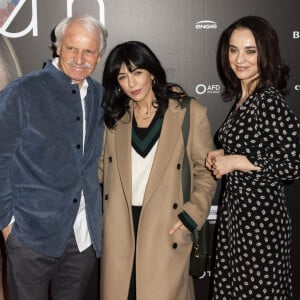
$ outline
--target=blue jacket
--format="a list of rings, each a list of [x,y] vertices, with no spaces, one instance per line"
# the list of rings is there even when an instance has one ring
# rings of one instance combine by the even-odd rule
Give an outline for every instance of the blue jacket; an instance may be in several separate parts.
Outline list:
[[[87,222],[93,246],[98,257],[100,255],[102,227],[102,201],[100,187],[97,180],[98,160],[101,152],[103,136],[103,110],[101,106],[103,93],[103,89],[100,84],[91,78],[86,78],[89,84],[86,99],[86,134],[84,150],[84,156],[82,149],[82,111],[79,87],[71,84],[71,79],[48,62],[44,69],[29,74],[13,82],[0,93],[0,229],[6,227],[14,214],[15,220],[12,231],[13,235],[29,247],[47,256],[58,257],[62,255],[73,228],[74,221],[79,207],[81,193],[83,189],[86,203]]]

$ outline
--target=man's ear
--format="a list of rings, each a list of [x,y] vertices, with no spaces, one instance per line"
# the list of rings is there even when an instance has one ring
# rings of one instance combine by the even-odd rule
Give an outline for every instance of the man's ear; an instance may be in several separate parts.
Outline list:
[[[56,53],[59,57],[60,55],[61,49],[60,45],[58,48],[57,46]]]

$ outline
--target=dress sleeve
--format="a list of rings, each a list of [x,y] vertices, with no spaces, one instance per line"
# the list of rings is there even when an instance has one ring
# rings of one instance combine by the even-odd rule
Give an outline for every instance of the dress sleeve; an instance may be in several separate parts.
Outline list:
[[[283,181],[288,181],[298,179],[300,176],[300,162],[299,139],[299,131],[300,125],[296,117],[280,94],[262,95],[258,102],[257,113],[257,130],[261,135],[259,142],[263,143],[262,151],[258,151],[255,155],[246,156],[254,165],[262,167],[260,171],[256,172],[259,177],[266,177],[270,180]]]

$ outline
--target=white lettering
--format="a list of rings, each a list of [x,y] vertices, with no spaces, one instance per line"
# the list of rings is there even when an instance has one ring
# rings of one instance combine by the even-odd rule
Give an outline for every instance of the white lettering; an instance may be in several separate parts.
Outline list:
[[[205,93],[219,93],[221,89],[221,86],[217,84],[208,85],[202,84],[200,84],[196,86],[196,90],[195,88],[197,94],[201,95]]]
[[[300,91],[300,85],[295,85],[295,89],[296,91]]]
[[[203,274],[197,279],[202,279],[206,277],[206,276],[210,277],[211,275],[211,271],[204,271]]]
[[[213,21],[207,20],[202,20],[204,21],[200,21],[195,24],[195,28],[198,29],[217,29],[217,23]]]
[[[208,85],[207,90],[208,92],[213,93],[218,92],[220,89],[220,85]]]
[[[105,25],[105,13],[104,0],[97,0],[97,1],[99,5],[99,19],[102,24]],[[75,0],[67,0],[67,16],[70,17],[74,14],[72,14],[73,8],[72,10],[73,4]]]
[[[20,0],[6,20],[3,25],[0,29],[0,34],[2,34],[7,37],[12,38],[18,38],[24,36],[30,32],[32,30],[33,37],[38,35],[37,12],[37,0],[32,0],[32,14],[31,21],[27,27],[23,30],[19,32],[11,33],[13,32],[8,32],[7,29],[14,19],[26,1],[27,0]]]
[[[299,39],[300,37],[300,32],[298,31],[293,31],[293,39]]]
[[[11,32],[7,31],[7,29],[21,9],[27,0],[19,0],[19,1],[14,8],[3,24],[0,28],[0,34],[2,34],[7,37],[12,38],[17,38],[22,37],[29,33],[31,30],[33,36],[38,36],[38,30],[37,9],[37,0],[31,0],[32,6],[32,13],[31,20],[29,24],[24,30],[17,32]],[[105,25],[105,11],[104,0],[97,0],[97,1],[99,5],[99,19],[102,24]],[[70,17],[72,16],[72,10],[73,4],[75,0],[67,0],[67,16]]]
[[[217,25],[215,24],[198,24],[194,27],[197,29],[217,29]]]

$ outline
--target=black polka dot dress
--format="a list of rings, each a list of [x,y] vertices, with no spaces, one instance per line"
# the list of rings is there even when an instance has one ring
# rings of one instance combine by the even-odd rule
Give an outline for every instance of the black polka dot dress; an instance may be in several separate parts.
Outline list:
[[[298,136],[300,125],[295,116],[288,107],[280,93],[274,87],[269,87],[262,93],[253,95],[239,108],[231,112],[227,119],[218,132],[218,138],[226,154],[244,154],[254,164],[261,167],[260,171],[245,172],[235,171],[227,175],[225,189],[222,201],[222,208],[217,238],[217,245],[214,275],[214,294],[213,299],[252,299],[277,300],[292,299],[292,279],[290,259],[291,233],[291,222],[286,204],[284,182],[299,178],[300,160]]]

